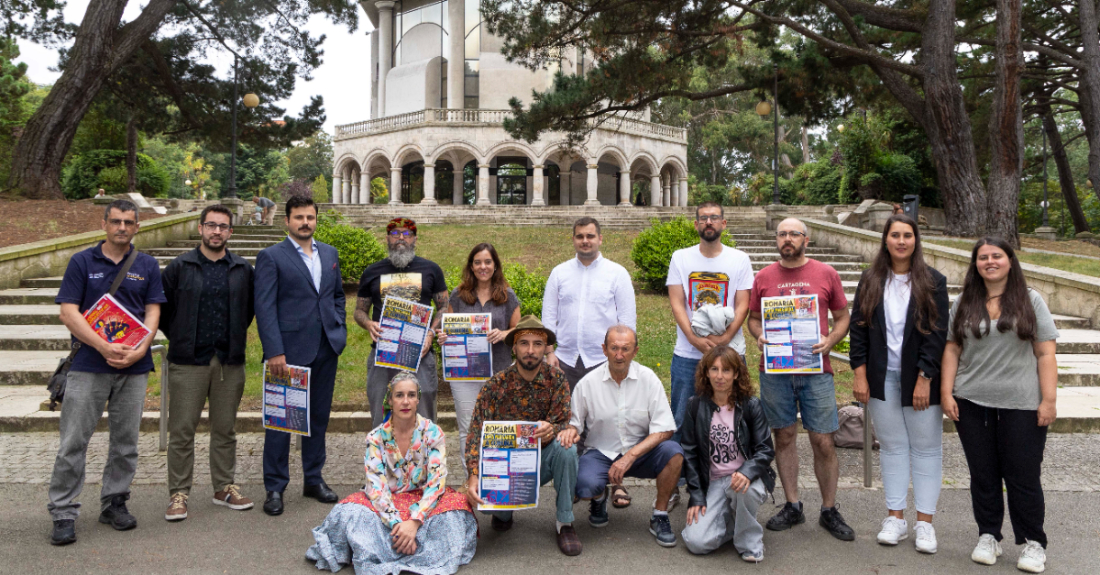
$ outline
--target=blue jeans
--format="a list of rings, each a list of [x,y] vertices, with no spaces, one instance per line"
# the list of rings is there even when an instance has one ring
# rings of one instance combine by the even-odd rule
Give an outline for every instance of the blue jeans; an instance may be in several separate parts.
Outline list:
[[[609,470],[613,463],[623,456],[619,455],[614,461],[593,447],[580,457],[576,490],[577,497],[584,499],[599,498],[607,486]],[[667,440],[662,442],[636,460],[623,476],[646,479],[656,479],[676,455],[683,457],[683,450],[678,442]]]
[[[578,458],[576,445],[566,449],[556,440],[551,443],[542,447],[540,476],[543,485],[553,480],[556,493],[556,521],[567,524],[574,522],[573,501],[578,471]],[[513,511],[508,511],[491,511],[485,512],[505,521],[510,521]]]
[[[760,396],[766,417],[771,428],[780,429],[795,425],[800,412],[804,429],[821,434],[835,433],[839,427],[835,390],[833,375],[828,373],[803,375],[771,374],[760,372]]]
[[[688,401],[695,395],[695,371],[700,360],[685,358],[674,354],[670,368],[671,378],[671,407],[677,429],[671,440],[679,443],[681,435],[679,430],[682,425]]]
[[[906,510],[909,484],[912,478],[915,505],[917,512],[935,515],[942,485],[942,411],[939,405],[932,405],[922,411],[902,406],[900,372],[888,370],[884,383],[884,401],[872,398],[868,406],[875,433],[881,445],[881,473],[888,510]]]

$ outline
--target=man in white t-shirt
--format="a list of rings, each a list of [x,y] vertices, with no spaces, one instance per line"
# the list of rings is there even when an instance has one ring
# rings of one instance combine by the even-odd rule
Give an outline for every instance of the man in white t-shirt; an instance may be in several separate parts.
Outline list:
[[[748,315],[750,295],[753,283],[753,273],[750,259],[744,252],[721,244],[721,236],[726,227],[723,208],[715,202],[704,202],[696,208],[695,228],[701,240],[698,245],[676,251],[671,258],[666,282],[672,311],[677,325],[677,339],[671,366],[671,406],[678,430],[682,423],[687,403],[694,394],[694,376],[697,364],[705,352],[714,346],[728,345],[744,357],[745,345],[741,327]],[[692,331],[692,318],[695,311],[708,303],[733,308],[733,318],[723,333],[717,335],[699,336]],[[679,441],[679,430],[673,439]]]

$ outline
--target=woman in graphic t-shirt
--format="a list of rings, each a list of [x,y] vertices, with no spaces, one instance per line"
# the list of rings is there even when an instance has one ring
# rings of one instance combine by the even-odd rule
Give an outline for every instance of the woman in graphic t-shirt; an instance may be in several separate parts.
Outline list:
[[[1043,528],[1045,511],[1041,479],[1041,469],[1048,426],[1055,420],[1057,379],[1056,348],[1057,328],[1041,295],[1027,287],[1023,273],[1012,247],[1000,238],[984,238],[976,242],[962,292],[951,310],[950,329],[943,359],[941,392],[944,412],[954,421],[969,466],[973,511],[979,530],[979,540],[970,558],[977,563],[992,565],[1002,553],[1001,546],[1005,489],[1016,545],[1024,545],[1016,565],[1020,570],[1037,573],[1045,569],[1047,538]]]
[[[942,417],[939,380],[940,364],[946,340],[949,301],[945,277],[924,262],[919,230],[915,222],[906,214],[896,214],[887,219],[879,250],[871,267],[863,273],[854,298],[850,334],[850,361],[854,371],[853,394],[857,400],[868,405],[874,428],[881,443],[881,471],[888,514],[877,537],[879,544],[895,545],[908,537],[908,525],[904,517],[911,479],[917,515],[915,545],[917,551],[930,554],[937,552],[937,542],[932,523],[942,485]]]
[[[684,452],[688,496],[687,525],[681,536],[691,553],[702,554],[712,552],[730,539],[743,560],[756,563],[763,560],[763,528],[756,518],[757,508],[775,487],[775,471],[770,467],[775,455],[769,426],[753,388],[746,366],[737,352],[726,346],[716,346],[703,355],[696,370],[696,394],[688,403],[681,428],[681,442]]]

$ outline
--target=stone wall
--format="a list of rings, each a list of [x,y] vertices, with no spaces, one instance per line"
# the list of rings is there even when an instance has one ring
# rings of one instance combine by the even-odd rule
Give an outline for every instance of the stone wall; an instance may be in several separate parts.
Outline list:
[[[63,275],[69,260],[75,253],[93,246],[104,238],[103,231],[95,231],[14,246],[0,249],[0,289],[18,288],[22,279],[56,276]],[[196,229],[199,211],[160,218],[142,223],[140,230],[132,242],[139,250],[165,246],[169,240],[187,239]]]
[[[1030,264],[1021,263],[1028,285],[1040,292],[1052,313],[1089,318],[1094,326],[1100,325],[1100,278]],[[873,259],[880,249],[881,233],[858,229],[813,219],[803,219],[810,230],[811,240],[817,245],[837,248],[841,253],[859,255],[869,262]],[[949,284],[962,285],[970,262],[970,252],[923,242],[924,261],[945,275]]]

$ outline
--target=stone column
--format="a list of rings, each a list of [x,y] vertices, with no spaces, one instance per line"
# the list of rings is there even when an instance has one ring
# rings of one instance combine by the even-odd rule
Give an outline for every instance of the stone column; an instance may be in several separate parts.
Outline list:
[[[688,178],[679,178],[679,201],[678,205],[682,207],[688,206]]]
[[[456,169],[454,173],[453,184],[453,188],[452,192],[453,196],[452,201],[454,206],[464,205],[464,189],[463,185],[464,173],[464,169]],[[457,166],[457,161],[452,164]]]
[[[490,164],[478,164],[479,169],[477,183],[478,198],[477,199],[477,205],[492,205],[489,196],[489,172]]]
[[[618,205],[621,207],[629,207],[633,205],[631,201],[631,182],[630,173],[625,171],[621,171],[619,181],[620,201]]]
[[[379,43],[379,49],[378,108],[380,117],[386,117],[385,102],[386,77],[392,66],[392,49],[393,43],[392,12],[395,2],[386,0],[374,3],[379,11],[379,26],[380,30]]]
[[[544,184],[543,165],[533,165],[533,172],[532,182],[533,186],[533,197],[531,203],[532,206],[545,206],[546,202],[544,199]]]
[[[598,164],[589,164],[587,173],[587,198],[583,205],[600,205],[598,198]]]
[[[353,172],[351,175],[351,195],[349,203],[354,204],[358,204],[360,195],[360,187],[359,180]]]
[[[348,178],[343,179],[342,184],[342,197],[341,204],[349,204],[351,196],[351,177],[350,173]]]
[[[662,201],[661,205],[664,207],[672,207],[671,195],[670,176],[665,176],[663,179],[663,184]]]
[[[402,168],[398,167],[391,167],[390,170],[391,174],[390,179],[390,205],[401,205],[401,188]]]
[[[448,101],[448,108],[457,109],[464,109],[464,72],[465,24],[464,20],[465,12],[465,0],[449,0],[448,8],[450,55],[447,66],[448,77],[446,90]]]
[[[662,189],[660,177],[659,175],[651,176],[651,196],[650,207],[662,206]]]
[[[424,166],[423,192],[424,196],[421,202],[424,205],[437,205],[437,201],[435,198],[435,165],[426,163]]]
[[[372,203],[372,199],[370,191],[371,190],[370,183],[370,177],[369,173],[361,173],[360,178],[360,189],[359,204],[368,204]]]
[[[338,204],[342,204],[342,177],[339,175],[334,175],[333,178],[332,190],[331,194],[332,198],[331,199],[333,203]]]

